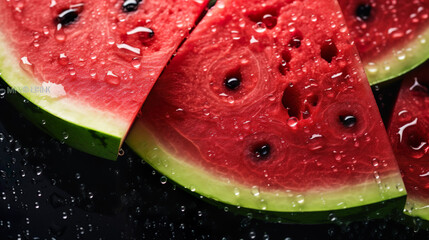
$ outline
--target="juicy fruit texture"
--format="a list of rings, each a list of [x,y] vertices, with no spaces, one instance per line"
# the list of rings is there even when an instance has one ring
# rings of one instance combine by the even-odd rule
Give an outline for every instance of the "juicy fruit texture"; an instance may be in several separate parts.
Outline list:
[[[401,0],[397,1],[385,0],[339,0],[342,9],[348,26],[359,52],[365,67],[368,78],[371,84],[378,83],[398,76],[412,69],[425,61],[429,56],[429,1],[425,0]]]
[[[3,78],[9,86],[19,90],[22,95],[50,115],[61,119],[53,124],[46,122],[46,128],[53,132],[54,137],[60,135],[64,132],[68,135],[74,135],[76,127],[86,129],[86,134],[70,137],[67,142],[73,146],[98,156],[115,159],[123,139],[147,95],[161,71],[181,42],[186,36],[205,7],[208,1],[202,0],[183,0],[179,3],[175,0],[118,1],[114,0],[102,1],[71,0],[73,1],[28,0],[0,1],[0,68]],[[43,94],[32,89],[38,88],[49,89]],[[39,125],[41,116],[36,116]],[[29,112],[30,119],[35,114]]]
[[[429,133],[429,82],[427,77],[429,74],[427,63],[411,74],[403,81],[393,113],[389,129],[389,136],[403,176],[404,181],[408,194],[406,210],[405,212],[411,215],[420,217],[429,221],[429,162],[429,147],[428,143]]]
[[[335,1],[327,0],[320,1],[246,0],[234,1],[219,1],[200,23],[180,49],[155,86],[144,105],[141,116],[136,122],[127,139],[127,143],[150,164],[177,183],[200,194],[225,203],[253,209],[281,212],[298,212],[327,211],[351,208],[395,198],[405,195],[402,181],[385,131],[356,50],[351,43],[340,9]]]

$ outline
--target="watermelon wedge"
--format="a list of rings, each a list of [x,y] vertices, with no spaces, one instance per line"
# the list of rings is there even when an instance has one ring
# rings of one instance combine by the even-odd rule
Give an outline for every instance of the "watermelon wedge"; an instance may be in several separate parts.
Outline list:
[[[208,0],[183,0],[179,3],[175,0],[128,0],[124,1],[86,0],[56,1],[46,0],[0,1],[0,70],[2,79],[9,85],[8,92],[11,98],[16,98],[14,92],[18,92],[37,108],[28,107],[21,101],[14,102],[27,116],[52,135],[81,150],[107,159],[116,159],[121,144],[148,93],[164,67],[207,5]]]
[[[368,79],[371,84],[379,83],[391,79],[409,71],[422,63],[429,58],[429,0],[400,0],[396,1],[388,0],[339,0],[342,9],[351,34],[354,40],[364,64]]]
[[[407,204],[405,211],[408,215],[421,217],[422,219],[429,220],[429,152],[428,154],[429,146],[429,94],[429,82],[428,77],[429,75],[428,64],[425,64],[408,75],[403,82],[394,109],[389,128],[389,136],[402,173],[405,185],[408,192]]]
[[[142,112],[127,138],[127,144],[156,169],[183,187],[213,200],[243,208],[274,213],[292,213],[290,221],[315,222],[328,220],[329,213],[345,210],[364,211],[363,206],[391,200],[402,201],[406,192],[386,133],[354,45],[352,44],[338,4],[332,0],[311,1],[257,0],[221,0],[211,9],[182,46],[153,89],[143,107]]]

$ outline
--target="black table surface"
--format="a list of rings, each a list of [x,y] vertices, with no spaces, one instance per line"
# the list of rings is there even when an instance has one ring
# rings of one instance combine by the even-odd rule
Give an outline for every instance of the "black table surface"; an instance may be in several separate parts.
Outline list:
[[[148,164],[144,164],[130,149],[124,147],[125,154],[116,161],[103,160],[74,150],[40,131],[24,118],[4,99],[0,95],[0,239],[152,239],[283,239],[287,240],[308,239],[429,239],[429,233],[421,228],[400,223],[397,219],[401,216],[395,216],[385,219],[355,222],[348,224],[305,225],[272,223],[245,216],[237,215],[228,210],[214,206],[190,194],[171,183],[162,181],[160,174],[155,172]],[[389,116],[400,82],[396,81],[386,86],[377,86],[372,88],[385,120]]]

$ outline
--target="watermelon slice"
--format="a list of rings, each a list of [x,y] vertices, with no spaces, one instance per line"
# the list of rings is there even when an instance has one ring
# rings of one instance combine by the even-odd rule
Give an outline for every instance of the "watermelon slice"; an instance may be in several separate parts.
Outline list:
[[[429,0],[339,0],[342,9],[348,26],[364,64],[367,76],[371,84],[375,84],[398,76],[411,70],[429,58]]]
[[[359,207],[405,196],[403,183],[376,105],[355,48],[351,43],[339,5],[333,0],[312,1],[256,0],[226,0],[217,2],[183,45],[155,86],[144,105],[141,116],[136,122],[127,139],[128,144],[151,165],[169,178],[193,192],[224,203],[250,209],[284,213],[306,212],[304,219],[301,215],[293,215],[291,221],[327,221],[330,211],[349,209],[359,212]],[[320,214],[310,218],[312,212]]]
[[[429,221],[429,152],[429,130],[429,74],[428,65],[427,63],[406,77],[402,84],[389,126],[389,136],[402,173],[405,185],[408,192],[407,206],[405,212],[410,215],[420,217]]]
[[[1,77],[10,87],[9,92],[17,91],[40,109],[31,109],[20,101],[16,103],[28,117],[56,137],[81,150],[107,159],[116,159],[121,144],[130,126],[158,76],[178,46],[186,36],[207,4],[209,0],[182,0],[179,5],[176,0],[128,0],[124,1],[108,0],[73,0],[69,1],[39,0],[0,1],[0,67]]]

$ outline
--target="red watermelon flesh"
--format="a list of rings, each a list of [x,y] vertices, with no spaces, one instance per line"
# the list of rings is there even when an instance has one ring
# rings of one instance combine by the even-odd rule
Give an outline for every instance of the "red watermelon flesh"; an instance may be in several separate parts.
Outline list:
[[[206,16],[179,50],[157,83],[144,105],[141,116],[137,121],[128,138],[128,144],[150,164],[179,184],[208,197],[243,207],[275,211],[318,211],[340,209],[359,206],[397,197],[405,194],[399,172],[385,131],[355,47],[352,43],[339,7],[335,1],[327,0],[315,1],[249,0],[221,1]]]
[[[425,0],[401,0],[397,1],[387,0],[338,0],[344,13],[346,21],[361,57],[365,65],[368,76],[371,83],[376,83],[396,76],[404,72],[408,71],[428,58],[428,51],[426,51],[426,41],[429,34],[429,1]]]
[[[429,140],[429,83],[428,77],[429,75],[427,63],[406,77],[402,84],[394,110],[389,128],[389,136],[403,176],[404,181],[408,194],[408,201],[407,212],[412,215],[419,216],[429,221],[429,211],[427,207],[429,206],[429,152]]]
[[[69,1],[39,0],[8,0],[0,2],[0,24],[3,55],[10,51],[11,55],[0,57],[11,61],[20,62],[22,68],[8,66],[5,59],[2,64],[3,78],[12,87],[16,87],[17,77],[8,77],[7,71],[24,72],[31,83],[35,86],[43,83],[64,88],[53,102],[65,101],[65,107],[61,110],[45,108],[52,114],[73,123],[74,111],[91,116],[100,123],[104,120],[112,119],[119,124],[103,129],[93,129],[93,130],[112,134],[109,128],[118,128],[111,131],[123,138],[155,81],[178,46],[188,33],[207,4],[206,0],[135,0],[123,1],[111,0],[101,1],[73,0]],[[38,105],[40,99],[26,98]],[[99,112],[102,117],[94,116]],[[83,127],[92,128],[82,123]]]

